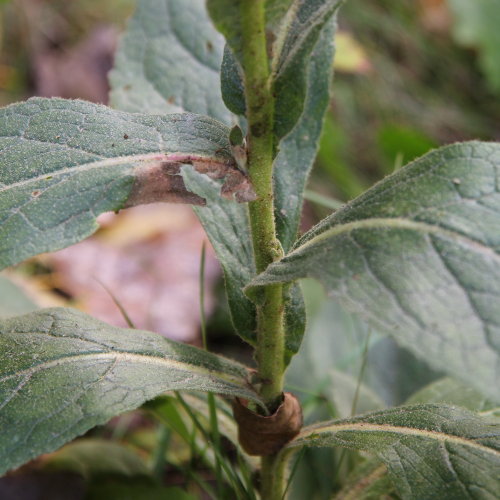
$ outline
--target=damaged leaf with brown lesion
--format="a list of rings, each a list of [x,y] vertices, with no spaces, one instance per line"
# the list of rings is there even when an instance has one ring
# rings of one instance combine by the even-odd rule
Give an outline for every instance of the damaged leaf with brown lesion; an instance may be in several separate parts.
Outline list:
[[[249,180],[245,174],[238,169],[233,159],[225,161],[214,157],[206,157],[199,155],[173,154],[162,155],[157,161],[141,163],[134,168],[135,181],[130,195],[126,203],[125,208],[141,204],[166,201],[172,203],[187,203],[195,205],[205,205],[205,199],[187,190],[181,175],[181,170],[184,165],[191,165],[200,173],[205,174],[212,179],[226,179],[221,189],[221,195],[227,199],[235,199],[239,202],[247,202],[255,200],[256,196]]]
[[[238,169],[231,152],[228,127],[209,117],[188,113],[165,115],[131,114],[78,100],[48,99],[35,98],[23,103],[16,104],[0,109],[0,269],[19,262],[36,254],[63,248],[87,237],[98,228],[96,217],[101,213],[158,201],[203,204],[203,199],[187,190],[180,175],[183,165],[192,165],[197,171],[216,179],[225,178],[220,195],[242,202],[254,199],[255,195],[246,175]]]

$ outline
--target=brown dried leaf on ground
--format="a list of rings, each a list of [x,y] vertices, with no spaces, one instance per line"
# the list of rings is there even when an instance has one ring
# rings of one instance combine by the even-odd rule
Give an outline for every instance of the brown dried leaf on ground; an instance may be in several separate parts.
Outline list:
[[[82,309],[100,319],[118,326],[126,326],[125,320],[105,287],[109,289],[123,307],[137,328],[152,330],[176,340],[192,342],[198,337],[200,319],[199,310],[199,267],[202,244],[205,239],[204,231],[189,206],[157,204],[139,207],[122,212],[118,215],[106,214],[100,221],[103,227],[95,236],[76,245],[52,254],[49,259],[56,273],[56,286],[72,295]],[[205,278],[206,284],[206,308],[208,314],[213,307],[213,298],[210,292],[220,271],[212,249],[207,246]]]
[[[111,68],[116,44],[117,32],[112,26],[100,26],[95,29],[81,42],[75,46],[65,51],[47,49],[34,51],[32,55],[32,64],[34,75],[35,95],[46,97],[80,98],[94,102],[107,103],[109,89],[107,79],[107,74]]]

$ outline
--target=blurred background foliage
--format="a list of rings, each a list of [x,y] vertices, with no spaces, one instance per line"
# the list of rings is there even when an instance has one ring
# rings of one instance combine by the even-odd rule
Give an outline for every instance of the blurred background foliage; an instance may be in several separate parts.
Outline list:
[[[316,165],[311,178],[303,220],[304,231],[338,205],[358,195],[375,182],[436,146],[469,139],[500,140],[500,0],[347,0],[339,19],[334,94],[326,120]],[[204,234],[188,206],[140,207],[101,219],[102,229],[90,239],[74,247],[28,261],[0,278],[0,316],[21,313],[42,305],[71,304],[109,322],[122,326],[126,323],[116,303],[122,305],[137,326],[200,345],[198,300],[200,255]],[[0,106],[36,95],[78,98],[107,103],[107,79],[118,37],[134,7],[135,0],[0,0]],[[300,396],[307,420],[338,417],[404,402],[416,390],[439,376],[379,332],[373,332],[324,296],[320,286],[305,281],[304,288],[309,320],[302,353],[293,360],[287,377],[288,388]],[[185,485],[201,467],[193,458],[197,435],[189,428],[190,442],[179,442],[166,453],[165,428],[152,422],[146,414],[138,412],[115,419],[111,424],[90,434],[96,439],[111,439],[135,449],[161,475],[168,464],[169,484]],[[299,456],[292,498],[324,498],[343,485],[342,477],[360,455],[332,450],[313,450]],[[250,350],[232,333],[220,275],[213,253],[208,248],[205,277],[209,348],[251,362]],[[8,491],[12,498],[32,498],[26,492],[26,475],[19,484],[14,476],[0,483],[0,495]],[[116,462],[142,475],[144,464],[130,464],[127,450],[116,454]],[[214,473],[205,471],[207,457],[201,459],[203,478],[191,482],[195,492],[199,481],[212,481]],[[80,448],[44,459],[53,465],[67,453],[83,453]],[[88,445],[100,451],[99,440]],[[181,412],[166,405],[162,411]],[[394,498],[389,488],[384,490],[388,498]],[[171,498],[185,498],[179,491]]]

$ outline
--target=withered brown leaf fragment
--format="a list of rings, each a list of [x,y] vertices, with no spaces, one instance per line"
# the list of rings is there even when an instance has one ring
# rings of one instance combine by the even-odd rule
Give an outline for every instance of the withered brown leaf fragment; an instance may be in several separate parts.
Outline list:
[[[247,176],[237,168],[235,162],[226,159],[174,153],[174,154],[157,155],[153,161],[145,161],[138,164],[133,171],[135,178],[134,186],[124,208],[144,204],[158,202],[183,203],[198,205],[205,205],[205,199],[187,190],[181,175],[181,169],[183,165],[191,165],[200,173],[208,175],[211,179],[219,179],[226,178],[221,190],[221,194],[224,198],[233,199],[239,202],[248,202],[256,199],[256,194]]]
[[[233,411],[235,419],[238,424],[238,433],[239,441],[244,451],[250,455],[263,456],[271,455],[278,452],[281,448],[298,434],[303,424],[303,418],[300,404],[296,397],[290,393],[285,393],[283,401],[275,413],[269,416],[260,415],[250,410],[240,399],[236,398],[233,407]]]

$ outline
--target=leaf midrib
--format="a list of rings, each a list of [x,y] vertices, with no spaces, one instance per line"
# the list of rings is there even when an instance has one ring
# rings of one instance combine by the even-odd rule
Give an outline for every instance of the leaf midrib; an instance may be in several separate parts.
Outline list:
[[[29,368],[11,373],[0,378],[0,384],[12,378],[30,376],[41,371],[56,367],[62,364],[76,362],[89,359],[100,360],[108,360],[112,362],[120,361],[127,363],[133,362],[174,368],[199,375],[211,375],[238,386],[250,392],[252,392],[245,381],[236,376],[202,367],[177,360],[142,354],[119,351],[113,351],[111,352],[94,352],[67,356],[39,363]]]
[[[308,247],[316,244],[326,239],[359,229],[407,229],[430,234],[435,234],[446,237],[477,248],[482,252],[487,254],[494,259],[500,259],[500,256],[491,248],[480,241],[476,240],[456,231],[441,226],[412,220],[403,218],[371,218],[338,225],[326,230],[320,234],[315,236],[301,245],[285,256],[282,261],[301,252]]]
[[[45,179],[48,177],[52,178],[69,174],[78,173],[95,169],[130,164],[132,169],[134,164],[141,163],[169,162],[182,163],[195,159],[199,161],[209,161],[215,164],[228,167],[228,162],[213,156],[199,155],[195,155],[187,153],[175,152],[164,153],[162,152],[155,152],[146,154],[122,156],[110,158],[78,164],[52,172],[47,172],[41,175],[9,184],[0,189],[0,194],[11,189],[22,186],[26,186]]]
[[[304,440],[307,444],[307,438],[316,435],[320,436],[326,433],[337,434],[341,432],[368,432],[373,433],[377,432],[413,436],[430,439],[443,442],[448,442],[473,448],[491,454],[500,459],[500,452],[487,446],[477,443],[473,440],[441,432],[386,424],[373,424],[361,422],[362,423],[332,424],[334,425],[312,427],[303,429],[301,433],[292,441],[286,447],[291,448],[305,444]],[[499,434],[488,437],[500,437]]]

